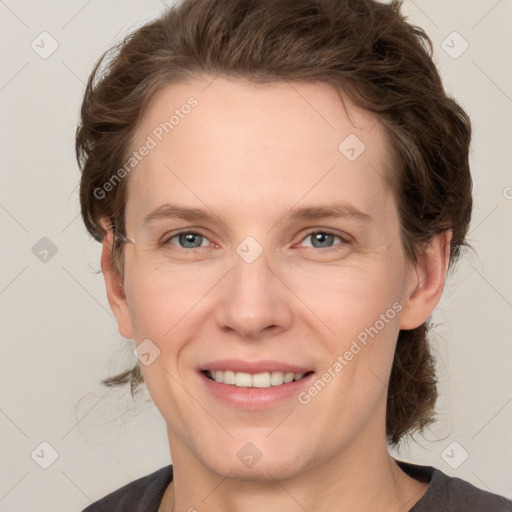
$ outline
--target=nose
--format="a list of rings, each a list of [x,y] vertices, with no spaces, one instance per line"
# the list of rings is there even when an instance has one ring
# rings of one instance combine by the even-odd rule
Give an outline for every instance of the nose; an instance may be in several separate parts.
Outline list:
[[[233,259],[233,267],[220,287],[215,313],[215,317],[217,324],[221,330],[236,333],[238,338],[252,340],[264,337],[271,333],[276,334],[289,328],[292,320],[292,306],[293,294],[279,275],[278,271],[273,268],[265,250],[251,263],[235,252]]]

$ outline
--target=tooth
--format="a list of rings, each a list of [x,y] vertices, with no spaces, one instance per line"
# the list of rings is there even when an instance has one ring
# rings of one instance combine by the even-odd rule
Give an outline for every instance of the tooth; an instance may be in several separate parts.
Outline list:
[[[270,372],[265,372],[257,374],[252,374],[244,372],[236,372],[229,370],[224,371],[216,370],[208,370],[206,373],[208,377],[211,377],[214,381],[230,385],[235,385],[239,387],[248,387],[267,388],[271,386],[277,386],[299,380],[303,378],[305,373],[282,372],[278,371]]]
[[[270,384],[273,386],[282,385],[284,381],[284,376],[283,372],[276,371],[271,373],[270,378]]]
[[[223,383],[227,384],[231,384],[231,385],[235,384],[235,372],[231,371],[227,370],[229,371],[224,371],[223,379]]]
[[[252,385],[253,387],[262,388],[266,388],[270,387],[271,383],[269,371],[264,373],[262,373],[253,375],[252,380]]]
[[[252,375],[248,373],[242,372],[237,372],[235,375],[235,385],[241,387],[252,387]]]
[[[290,372],[286,372],[284,375],[284,377],[283,381],[285,384],[288,383],[292,382],[294,379],[294,373]]]

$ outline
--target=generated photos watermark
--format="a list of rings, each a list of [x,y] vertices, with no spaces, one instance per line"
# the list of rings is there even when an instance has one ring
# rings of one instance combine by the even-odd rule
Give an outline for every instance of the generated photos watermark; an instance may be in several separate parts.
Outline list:
[[[336,359],[326,371],[305,391],[301,391],[297,396],[299,403],[306,405],[336,377],[349,363],[358,354],[368,345],[369,337],[373,339],[403,308],[402,303],[396,302],[385,313],[381,313],[378,320],[370,327],[366,327],[357,335],[357,339],[353,340],[349,348],[342,355],[338,355]]]
[[[168,120],[161,123],[153,129],[150,135],[148,135],[144,143],[135,151],[131,155],[121,167],[100,187],[96,187],[93,192],[93,196],[97,199],[101,200],[105,198],[107,194],[113,190],[121,180],[133,170],[163,139],[169,133],[198,105],[197,99],[193,97],[189,97],[186,103],[175,109],[173,113]]]

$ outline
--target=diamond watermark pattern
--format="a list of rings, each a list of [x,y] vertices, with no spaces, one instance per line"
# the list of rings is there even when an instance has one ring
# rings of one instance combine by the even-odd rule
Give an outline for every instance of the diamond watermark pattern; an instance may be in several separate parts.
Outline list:
[[[144,339],[133,351],[134,355],[146,366],[151,365],[160,355],[160,350],[157,345],[148,339]]]
[[[441,456],[443,459],[451,468],[456,469],[462,465],[466,461],[470,454],[457,442],[455,441],[448,445],[445,449],[441,454]]]
[[[249,468],[252,468],[262,457],[262,453],[252,442],[248,442],[237,452],[237,456],[242,463]]]
[[[32,248],[32,253],[43,263],[47,263],[57,253],[58,249],[49,238],[43,236]]]
[[[338,148],[341,154],[343,154],[350,162],[354,161],[365,151],[366,147],[364,143],[354,134],[350,134],[339,144]]]
[[[236,251],[239,255],[245,261],[249,264],[253,262],[262,254],[263,250],[262,246],[251,236],[248,236],[237,246]]]
[[[52,35],[45,31],[43,31],[32,41],[31,46],[34,51],[43,59],[48,59],[57,49],[59,45]]]
[[[46,469],[50,467],[57,459],[59,455],[57,451],[51,444],[46,441],[42,441],[32,452],[31,457],[42,469]]]
[[[441,43],[441,48],[453,59],[457,59],[466,51],[469,46],[468,42],[466,41],[460,33],[454,31],[447,36]]]

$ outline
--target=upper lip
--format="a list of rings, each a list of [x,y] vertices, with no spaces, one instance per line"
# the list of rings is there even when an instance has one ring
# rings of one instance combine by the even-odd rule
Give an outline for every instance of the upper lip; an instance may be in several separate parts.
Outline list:
[[[311,367],[307,367],[278,361],[269,360],[253,361],[249,361],[237,359],[223,359],[221,360],[217,360],[206,363],[200,367],[200,371],[212,370],[217,371],[223,371],[230,370],[236,372],[244,372],[254,374],[277,371],[285,373],[289,372],[296,373],[305,373],[313,371]]]

